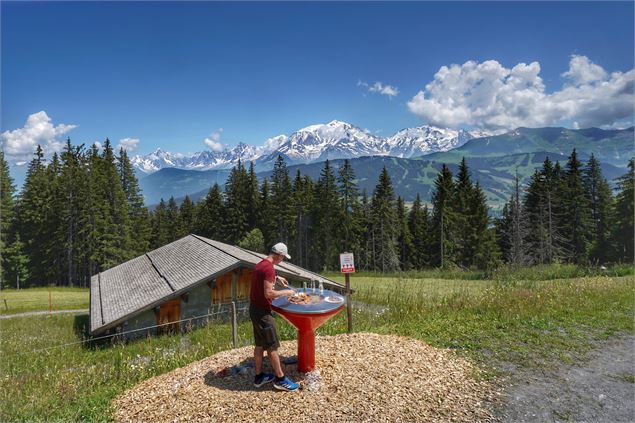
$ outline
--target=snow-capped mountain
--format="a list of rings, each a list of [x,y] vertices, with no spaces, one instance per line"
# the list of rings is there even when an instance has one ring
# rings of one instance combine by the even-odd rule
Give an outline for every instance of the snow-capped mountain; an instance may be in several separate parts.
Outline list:
[[[280,135],[269,139],[261,146],[256,147],[241,143],[232,148],[217,152],[208,150],[188,155],[166,152],[160,149],[145,156],[136,155],[131,160],[133,166],[145,173],[152,173],[164,167],[174,167],[184,169],[206,170],[213,169],[226,169],[235,166],[239,160],[244,162],[253,161],[258,169],[270,169],[279,154],[286,158],[288,164],[310,163],[331,159],[351,158],[363,156],[387,155],[405,158],[450,150],[461,146],[471,139],[489,135],[482,132],[472,132],[425,126],[403,129],[388,138],[379,137],[343,121],[334,120],[326,124],[311,125],[301,129],[288,136]]]

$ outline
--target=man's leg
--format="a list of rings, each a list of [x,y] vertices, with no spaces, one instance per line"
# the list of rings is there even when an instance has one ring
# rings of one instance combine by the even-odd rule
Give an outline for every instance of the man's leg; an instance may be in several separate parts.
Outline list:
[[[282,378],[284,375],[284,373],[282,369],[280,360],[279,355],[277,350],[269,349],[267,351],[269,359],[275,374],[278,378]]]
[[[263,370],[263,364],[264,348],[262,347],[258,347],[258,346],[254,348],[255,370],[256,375],[259,375]]]

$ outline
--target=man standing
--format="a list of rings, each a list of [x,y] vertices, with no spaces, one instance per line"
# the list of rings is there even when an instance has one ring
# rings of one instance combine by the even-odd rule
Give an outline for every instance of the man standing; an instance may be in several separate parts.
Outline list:
[[[274,286],[277,280],[284,286],[288,286],[286,279],[282,277],[277,277],[273,266],[283,261],[285,257],[290,260],[287,247],[284,243],[278,243],[272,247],[270,254],[256,265],[252,273],[250,296],[250,316],[253,326],[255,345],[254,354],[256,375],[254,381],[254,386],[259,387],[273,381],[276,389],[288,391],[296,391],[300,386],[285,376],[281,366],[278,350],[280,345],[277,335],[275,323],[271,307],[272,300],[279,297],[294,295],[294,291],[290,289],[275,291]],[[263,364],[264,350],[266,350],[275,375],[263,372]]]

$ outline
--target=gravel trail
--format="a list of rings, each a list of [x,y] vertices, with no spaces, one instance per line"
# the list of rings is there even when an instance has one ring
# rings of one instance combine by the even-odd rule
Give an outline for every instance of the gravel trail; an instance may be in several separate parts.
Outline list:
[[[635,336],[631,335],[612,339],[598,345],[585,360],[575,365],[559,365],[556,369],[540,371],[523,369],[510,369],[512,374],[508,380],[511,385],[507,388],[500,408],[496,413],[502,422],[563,422],[567,421],[584,422],[635,422],[635,364],[634,360]]]

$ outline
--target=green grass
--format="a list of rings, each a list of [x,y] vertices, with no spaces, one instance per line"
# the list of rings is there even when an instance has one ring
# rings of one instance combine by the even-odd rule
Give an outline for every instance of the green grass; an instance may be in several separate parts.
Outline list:
[[[486,377],[494,375],[491,365],[502,362],[530,368],[561,362],[578,361],[596,342],[618,334],[633,332],[634,295],[632,269],[616,268],[599,275],[569,277],[586,271],[565,267],[510,271],[491,279],[478,278],[476,273],[466,273],[463,278],[443,278],[440,272],[388,275],[355,274],[351,278],[356,302],[375,305],[354,309],[354,330],[408,336],[441,348],[449,348],[478,363],[487,370]],[[59,348],[41,349],[80,340],[87,321],[87,316],[53,315],[0,320],[2,335],[0,342],[1,365],[0,400],[0,421],[13,420],[79,420],[98,421],[111,419],[110,401],[126,389],[143,380],[232,347],[229,324],[219,323],[181,335],[156,337],[90,348],[77,344]],[[317,331],[323,336],[346,332],[346,313],[340,313]],[[279,318],[278,327],[282,339],[296,339],[295,329]],[[251,343],[251,325],[244,321],[239,328],[239,337],[244,345]]]
[[[52,287],[50,288],[30,288],[18,290],[12,289],[5,289],[0,292],[0,315],[21,313],[31,311],[49,311],[49,291],[53,311],[60,310],[89,309],[89,290],[86,288],[74,288]]]

